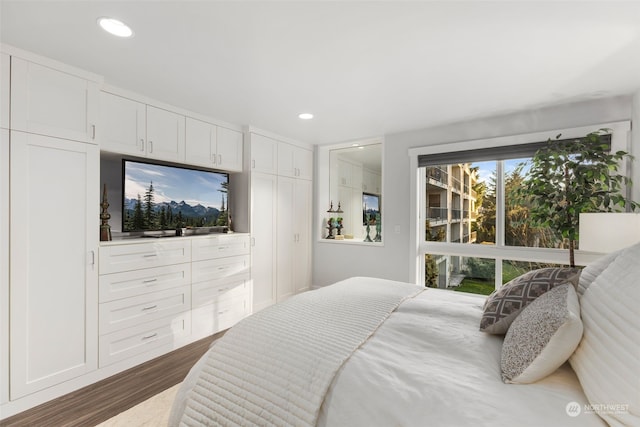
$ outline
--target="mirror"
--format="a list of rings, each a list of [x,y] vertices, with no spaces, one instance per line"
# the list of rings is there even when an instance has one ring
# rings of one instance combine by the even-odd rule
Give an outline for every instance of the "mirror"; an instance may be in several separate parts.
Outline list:
[[[382,143],[374,144],[353,144],[348,147],[331,149],[329,155],[330,182],[329,187],[330,199],[325,216],[325,239],[358,241],[363,242],[382,242]]]

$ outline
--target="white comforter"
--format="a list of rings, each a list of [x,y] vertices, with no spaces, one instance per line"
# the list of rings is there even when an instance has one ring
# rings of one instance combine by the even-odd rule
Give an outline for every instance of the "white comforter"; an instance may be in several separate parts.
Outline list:
[[[501,337],[484,334],[478,328],[484,297],[434,289],[429,289],[403,301],[366,342],[355,350],[330,380],[328,390],[318,404],[322,402],[317,420],[317,426],[455,426],[478,425],[505,426],[600,426],[605,424],[597,415],[583,412],[575,418],[568,415],[566,406],[575,402],[583,408],[587,402],[574,373],[568,366],[564,366],[552,375],[534,384],[524,385],[505,384],[501,381],[500,368]],[[193,391],[206,375],[206,362],[211,355],[205,355],[186,379],[175,404],[170,425],[195,421],[183,416],[196,399],[196,407],[208,407],[215,413],[215,406],[201,393],[195,396]],[[286,425],[285,421],[223,421],[220,425]],[[359,289],[370,280],[379,284],[379,279],[353,278],[346,282]],[[293,402],[285,402],[281,410],[285,413],[299,404],[294,397]],[[311,357],[304,369],[313,372],[319,367]],[[279,349],[286,361],[291,348],[284,347]],[[250,401],[247,408],[234,410],[256,412]],[[385,281],[386,286],[399,286],[398,282]],[[201,418],[199,424],[217,425]],[[210,352],[217,352],[215,344]],[[285,401],[292,396],[282,396]]]

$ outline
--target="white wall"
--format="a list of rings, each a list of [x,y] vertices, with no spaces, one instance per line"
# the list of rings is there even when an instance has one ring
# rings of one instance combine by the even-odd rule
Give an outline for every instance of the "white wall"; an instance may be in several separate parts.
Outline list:
[[[633,183],[631,188],[632,200],[640,202],[640,90],[634,94],[632,102],[632,122],[631,153],[635,158],[635,159],[631,166],[631,175]]]
[[[386,135],[383,150],[384,159],[383,168],[384,210],[383,215],[384,247],[350,246],[314,241],[313,287],[324,286],[351,276],[366,275],[408,282],[415,267],[410,256],[410,203],[409,184],[415,175],[411,173],[408,152],[409,148],[453,142],[513,135],[632,119],[632,105],[634,116],[640,124],[640,91],[633,97],[627,96],[577,103],[470,121],[432,128],[390,135]],[[640,158],[640,129],[633,138],[633,146],[636,156]],[[636,167],[634,173],[637,186],[633,191],[639,201],[640,181],[640,167]],[[324,200],[318,199],[318,205],[324,205]],[[317,221],[314,230],[319,228]]]

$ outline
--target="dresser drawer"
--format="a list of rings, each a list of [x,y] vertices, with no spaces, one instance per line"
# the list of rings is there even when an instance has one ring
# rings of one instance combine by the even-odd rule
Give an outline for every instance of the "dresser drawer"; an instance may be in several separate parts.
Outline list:
[[[187,285],[180,287],[108,302],[99,305],[99,331],[101,335],[138,325],[142,323],[177,314],[190,310],[191,306],[191,287]]]
[[[249,254],[250,250],[249,244],[250,240],[248,235],[216,235],[193,239],[192,243],[193,257],[193,261],[197,261],[216,258]]]
[[[191,284],[191,264],[188,263],[174,265],[137,270],[110,274],[100,276],[99,281],[99,297],[100,303],[116,300],[186,285]]]
[[[223,300],[240,296],[250,293],[250,276],[247,272],[242,274],[222,279],[209,280],[192,284],[192,308],[194,308],[214,303],[219,300]]]
[[[191,261],[191,241],[187,239],[176,238],[176,240],[126,244],[100,247],[99,256],[99,274],[106,274],[182,263],[186,263]]]
[[[241,256],[237,256],[215,259],[193,262],[192,265],[192,283],[198,283],[204,281],[220,279],[229,277],[249,272],[250,266],[250,259],[249,255],[245,255]]]
[[[192,310],[193,334],[193,339],[198,339],[206,337],[231,327],[250,314],[250,294],[237,297],[219,300],[212,304],[205,305]]]
[[[99,342],[99,363],[101,367],[153,350],[163,349],[167,352],[179,347],[184,340],[191,332],[191,318],[190,313],[183,313],[176,316],[161,319],[109,334],[101,336]]]

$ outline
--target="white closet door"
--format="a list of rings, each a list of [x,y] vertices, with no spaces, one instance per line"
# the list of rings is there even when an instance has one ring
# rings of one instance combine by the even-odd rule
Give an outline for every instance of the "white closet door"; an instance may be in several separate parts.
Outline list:
[[[278,302],[285,300],[294,294],[294,285],[293,268],[296,232],[295,231],[294,197],[295,189],[295,179],[286,177],[278,177],[277,212],[277,298]]]
[[[11,371],[10,398],[15,399],[91,371],[97,368],[97,251],[99,231],[98,146],[19,132],[11,132],[10,261],[10,339]]]

